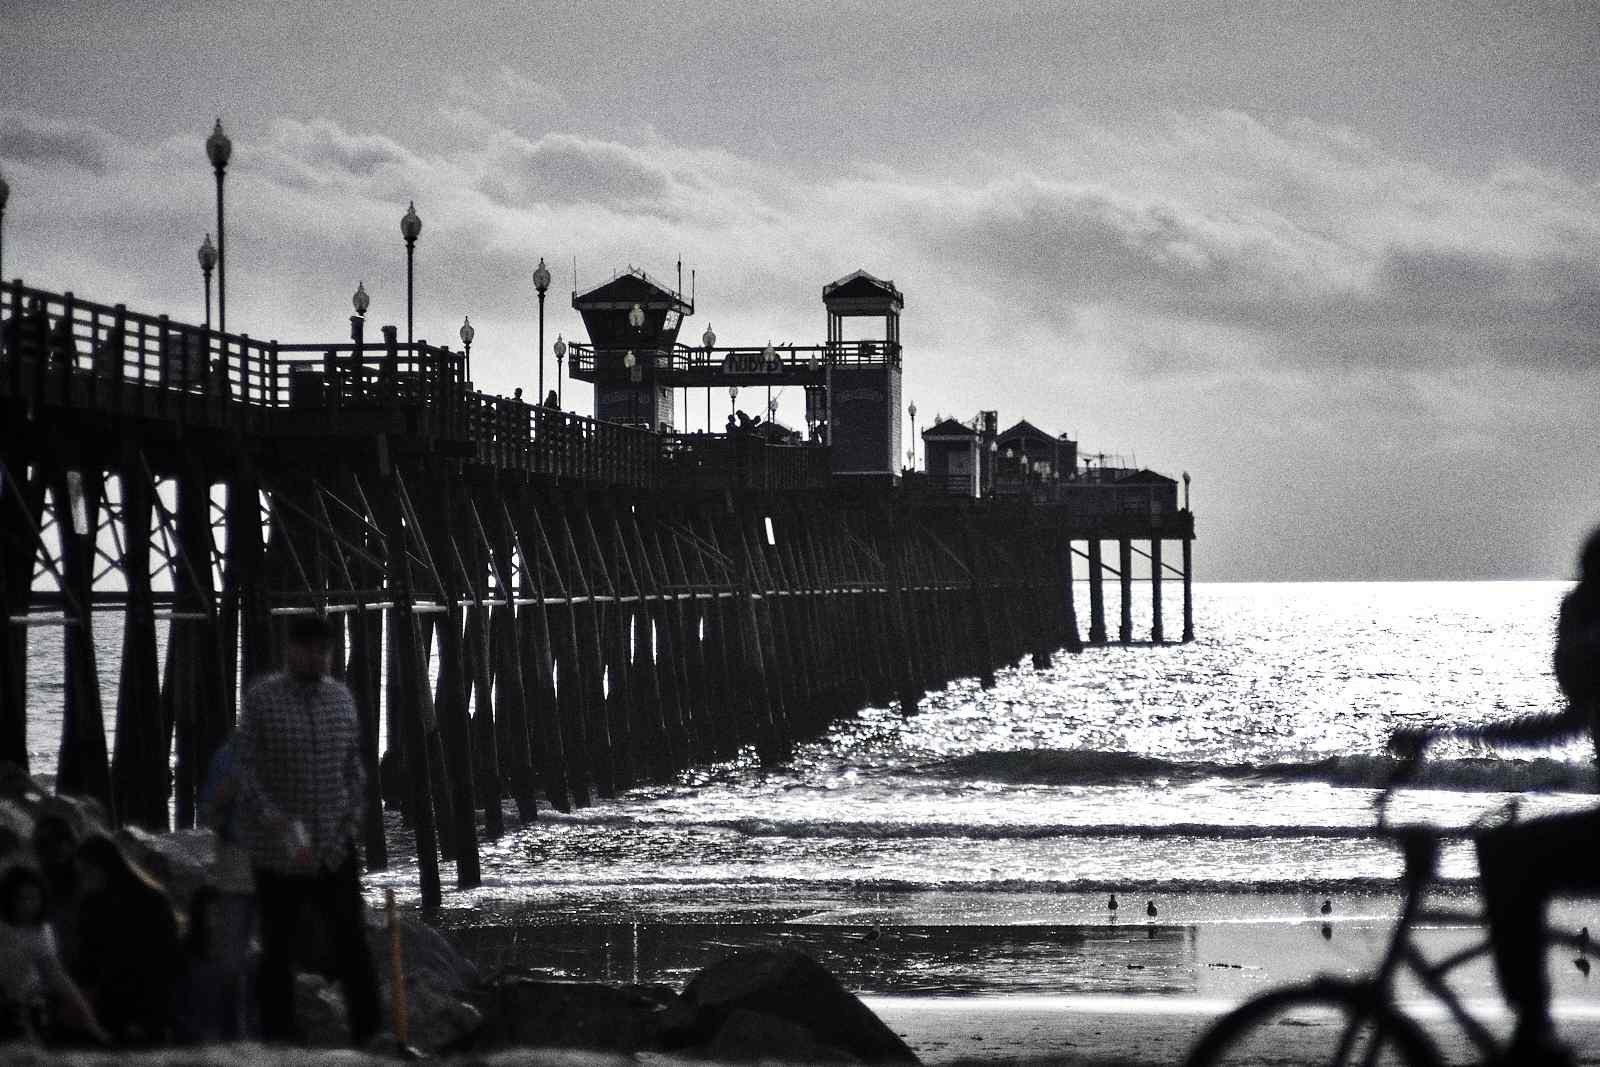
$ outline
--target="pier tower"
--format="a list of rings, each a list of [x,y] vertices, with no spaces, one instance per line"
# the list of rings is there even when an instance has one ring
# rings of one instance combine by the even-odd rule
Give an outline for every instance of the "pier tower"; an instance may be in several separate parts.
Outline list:
[[[631,267],[607,281],[572,295],[572,307],[580,313],[593,346],[589,351],[573,350],[572,377],[593,382],[595,418],[651,429],[675,428],[673,390],[666,377],[683,317],[693,314],[693,302],[654,280],[645,272]]]
[[[893,479],[901,468],[901,378],[899,318],[904,297],[891,281],[877,278],[863,270],[859,270],[824,287],[822,295],[827,312],[828,375],[825,387],[833,472],[835,476]],[[884,337],[880,340],[846,343],[843,319],[855,317],[882,318]],[[847,362],[838,357],[848,350],[858,357]]]

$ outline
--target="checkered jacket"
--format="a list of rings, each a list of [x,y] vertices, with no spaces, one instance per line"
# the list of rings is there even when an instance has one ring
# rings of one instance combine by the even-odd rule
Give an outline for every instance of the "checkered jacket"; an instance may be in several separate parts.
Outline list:
[[[340,681],[325,677],[311,683],[299,680],[284,672],[267,676],[248,687],[243,698],[235,755],[240,794],[242,841],[257,868],[293,874],[292,847],[282,828],[293,819],[304,824],[318,865],[335,869],[354,846],[364,810],[365,769],[361,755],[359,722],[352,694]]]

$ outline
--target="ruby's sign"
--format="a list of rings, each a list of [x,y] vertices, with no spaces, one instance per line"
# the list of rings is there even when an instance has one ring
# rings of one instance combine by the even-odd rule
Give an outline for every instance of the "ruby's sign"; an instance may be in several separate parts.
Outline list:
[[[725,374],[762,374],[773,375],[782,374],[784,367],[783,363],[774,350],[769,359],[765,352],[731,352],[726,355],[721,366],[721,372]]]

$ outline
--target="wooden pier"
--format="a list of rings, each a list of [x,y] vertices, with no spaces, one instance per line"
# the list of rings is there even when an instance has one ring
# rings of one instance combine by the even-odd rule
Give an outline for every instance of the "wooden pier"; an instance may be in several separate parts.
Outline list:
[[[61,626],[65,643],[64,714],[56,788],[99,800],[114,821],[156,829],[192,825],[203,771],[234,723],[241,681],[274,667],[287,615],[326,612],[340,636],[335,663],[360,705],[369,773],[367,866],[385,866],[384,791],[415,830],[424,905],[440,903],[439,858],[454,860],[458,886],[477,884],[479,835],[503,832],[502,797],[529,821],[544,802],[564,811],[743,752],[776,762],[838,718],[873,704],[914,714],[922,694],[1028,657],[1043,668],[1057,649],[1081,649],[1073,579],[1090,581],[1089,641],[1105,641],[1103,576],[1121,581],[1121,640],[1130,641],[1132,554],[1150,559],[1153,634],[1162,641],[1162,573],[1182,579],[1183,640],[1192,638],[1189,510],[1086,515],[1053,487],[976,497],[929,491],[925,484],[838,479],[825,444],[777,445],[747,434],[666,434],[486,395],[469,387],[462,354],[383,331],[373,342],[355,317],[349,342],[303,347],[219,332],[24,287],[20,281],[0,286],[0,643],[0,759],[26,766],[28,626]],[[109,752],[91,621],[95,612],[120,614],[123,645]],[[805,352],[806,371],[823,380],[832,352]],[[1163,562],[1166,540],[1182,542],[1182,570]],[[1115,568],[1101,557],[1105,539],[1119,546]]]

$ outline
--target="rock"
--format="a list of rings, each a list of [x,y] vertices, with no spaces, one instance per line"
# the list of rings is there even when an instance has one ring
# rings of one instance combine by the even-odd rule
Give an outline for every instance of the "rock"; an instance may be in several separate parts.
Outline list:
[[[661,992],[647,987],[614,987],[593,983],[547,980],[514,974],[501,976],[480,995],[479,1004],[485,1020],[472,1047],[479,1049],[550,1046],[624,1052],[659,1048],[660,1020],[666,1009]]]
[[[865,1063],[919,1063],[911,1049],[814,958],[793,949],[749,949],[738,951],[702,970],[690,982],[683,994],[684,1007],[691,1013],[685,1026],[676,1012],[672,1031],[665,1035],[670,1047],[705,1046],[713,1042],[735,1012],[744,1011],[788,1021],[808,1031],[816,1044],[842,1051]],[[788,1049],[780,1047],[769,1052],[774,1058],[788,1055]]]
[[[482,1011],[471,1001],[479,985],[478,970],[437,930],[403,917],[400,921],[402,967],[404,972],[410,1045],[431,1052],[471,1045],[483,1024]],[[367,931],[369,946],[379,978],[380,1005],[386,1020],[389,1016],[391,980],[388,931],[379,912],[369,911]]]
[[[771,1015],[738,1009],[730,1014],[704,1051],[712,1059],[746,1064],[777,1063],[831,1064],[859,1064],[862,1060],[846,1051],[822,1043],[805,1026]]]
[[[115,839],[125,855],[153,876],[162,885],[178,907],[183,908],[196,890],[208,882],[216,851],[216,836],[211,830],[193,829],[158,834],[130,825],[117,830]]]

